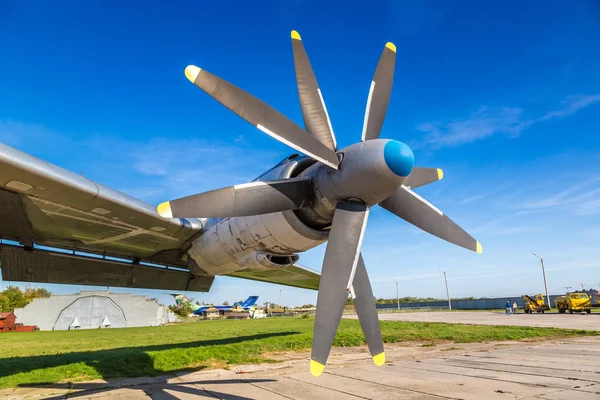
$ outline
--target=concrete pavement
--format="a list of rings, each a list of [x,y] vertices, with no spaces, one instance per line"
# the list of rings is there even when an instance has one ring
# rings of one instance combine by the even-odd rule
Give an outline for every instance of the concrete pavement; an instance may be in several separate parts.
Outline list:
[[[387,363],[381,367],[374,366],[365,348],[334,348],[326,372],[317,379],[307,373],[309,353],[285,353],[272,356],[285,361],[280,364],[265,364],[233,367],[229,370],[219,370],[182,373],[160,377],[127,379],[0,390],[0,399],[63,399],[67,398],[88,399],[157,399],[164,400],[201,398],[244,399],[369,399],[386,400],[399,399],[422,400],[445,399],[532,399],[555,400],[600,399],[600,338],[591,337],[537,342],[507,342],[476,344],[447,344],[431,347],[416,343],[386,345]]]
[[[379,320],[400,321],[425,322],[438,322],[468,324],[487,325],[498,325],[521,326],[544,327],[571,329],[596,330],[600,330],[600,313],[584,314],[577,313],[573,314],[543,313],[545,314],[527,314],[523,313],[506,315],[505,312],[477,311],[443,311],[439,312],[388,312],[379,314]],[[352,318],[357,319],[356,315],[344,315],[344,318]]]

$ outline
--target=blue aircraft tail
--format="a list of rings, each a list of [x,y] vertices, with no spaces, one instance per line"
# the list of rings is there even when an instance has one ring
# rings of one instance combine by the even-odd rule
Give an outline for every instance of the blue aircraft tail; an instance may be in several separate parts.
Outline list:
[[[248,308],[254,305],[256,302],[259,296],[251,296],[249,297],[240,305],[244,308]]]

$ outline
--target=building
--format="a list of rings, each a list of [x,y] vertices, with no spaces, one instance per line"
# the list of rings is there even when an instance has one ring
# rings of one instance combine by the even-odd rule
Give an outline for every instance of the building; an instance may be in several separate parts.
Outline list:
[[[5,313],[0,313],[0,333],[9,332],[11,332],[15,330],[15,326],[16,318],[15,314],[11,312],[3,312]]]
[[[84,291],[71,295],[54,295],[48,298],[35,298],[27,307],[15,309],[14,313],[18,322],[27,325],[37,325],[40,330],[65,330],[157,326],[176,321],[176,317],[164,306],[159,305],[156,300],[149,300],[147,296],[122,293],[111,293],[107,290],[104,291]]]

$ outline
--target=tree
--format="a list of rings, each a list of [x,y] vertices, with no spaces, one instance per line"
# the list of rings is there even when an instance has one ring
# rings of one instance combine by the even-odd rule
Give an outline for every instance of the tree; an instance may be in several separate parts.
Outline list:
[[[187,302],[182,302],[179,304],[173,305],[169,305],[169,310],[175,314],[179,316],[184,318],[188,316],[189,314],[193,313],[193,308],[191,303]]]
[[[26,306],[35,298],[50,297],[51,293],[47,289],[41,288],[32,288],[28,287],[23,290],[16,286],[8,286],[4,291],[0,292],[0,312],[12,312],[16,308],[21,308]]]
[[[2,292],[0,292],[0,312],[8,312],[13,310],[10,310],[10,302],[8,297]]]
[[[43,288],[33,288],[27,287],[24,291],[23,293],[26,298],[31,300],[35,298],[46,298],[51,296],[51,294],[47,289]]]
[[[9,286],[2,292],[8,300],[8,307],[5,311],[12,312],[16,308],[20,308],[25,307],[28,303],[28,301],[21,290],[16,286]]]

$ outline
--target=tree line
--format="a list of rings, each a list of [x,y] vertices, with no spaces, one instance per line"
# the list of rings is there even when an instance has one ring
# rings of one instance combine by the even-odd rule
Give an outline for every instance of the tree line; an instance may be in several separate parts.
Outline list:
[[[27,306],[35,298],[45,298],[51,296],[51,292],[43,288],[30,288],[28,287],[22,290],[17,286],[9,286],[0,293],[0,312],[13,312],[15,308],[21,308]]]

